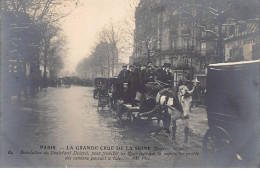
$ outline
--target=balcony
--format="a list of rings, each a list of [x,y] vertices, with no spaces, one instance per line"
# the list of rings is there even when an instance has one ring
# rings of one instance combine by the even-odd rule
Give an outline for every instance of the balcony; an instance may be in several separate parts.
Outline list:
[[[217,51],[215,50],[201,50],[201,55],[204,56],[215,56],[217,53]]]

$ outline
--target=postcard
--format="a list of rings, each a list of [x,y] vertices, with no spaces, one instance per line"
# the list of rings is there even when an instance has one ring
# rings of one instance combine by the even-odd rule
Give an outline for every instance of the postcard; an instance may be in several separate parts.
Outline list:
[[[1,0],[0,5],[0,53],[1,57],[0,96],[0,168],[212,168],[256,168],[260,166],[260,113],[259,109],[260,95],[260,69],[259,0],[128,0]]]

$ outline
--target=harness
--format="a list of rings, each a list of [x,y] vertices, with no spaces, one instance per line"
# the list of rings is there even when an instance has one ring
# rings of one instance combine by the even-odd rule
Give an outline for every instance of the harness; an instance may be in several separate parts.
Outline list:
[[[162,85],[162,84],[166,85],[170,85],[159,81],[155,79],[154,79],[157,84],[161,87],[162,87],[162,90],[159,91],[157,95],[159,94],[160,95],[156,97],[156,101],[157,105],[152,111],[142,113],[145,115],[148,115],[156,111],[160,108],[169,108],[173,110],[177,110],[181,112],[182,113],[184,112],[182,106],[180,102],[181,99],[179,99],[178,92],[177,90],[173,90],[168,88],[164,88]],[[180,95],[180,97],[182,97],[186,98],[191,95],[187,92],[185,93]],[[168,102],[171,97],[173,100],[173,104],[169,105]],[[182,116],[182,119],[189,119],[189,116]],[[162,98],[160,97],[165,96],[164,102],[163,103],[161,102]]]
[[[164,105],[166,105],[169,107],[173,108],[172,107],[180,111],[181,112],[183,112],[183,110],[177,95],[177,93],[175,93],[172,91],[168,89],[164,89],[166,90],[164,91],[160,94],[159,103],[160,104],[161,102],[160,101],[162,96],[165,95],[166,98],[163,104]],[[173,99],[173,103],[172,105],[167,105],[167,104],[170,97],[174,98]]]

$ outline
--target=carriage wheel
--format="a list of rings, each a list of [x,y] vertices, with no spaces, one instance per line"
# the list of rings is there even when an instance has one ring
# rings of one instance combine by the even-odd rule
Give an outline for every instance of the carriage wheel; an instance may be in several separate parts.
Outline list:
[[[227,132],[224,129],[216,127],[208,130],[205,135],[203,141],[203,149],[204,159],[206,167],[233,167],[236,160],[236,154],[233,148],[232,142],[230,137]]]
[[[122,124],[127,125],[131,127],[134,125],[135,121],[134,117],[133,117],[129,111],[126,111],[122,113],[123,114],[119,116],[121,117],[118,117],[119,120]]]
[[[125,114],[123,119],[122,119],[128,126],[132,127],[134,124],[134,119],[132,115],[131,116],[131,112],[127,111],[123,114]]]

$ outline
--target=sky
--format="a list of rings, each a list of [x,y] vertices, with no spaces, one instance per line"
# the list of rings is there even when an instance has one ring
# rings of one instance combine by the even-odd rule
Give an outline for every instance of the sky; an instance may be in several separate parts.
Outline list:
[[[97,41],[99,34],[105,26],[111,24],[116,25],[126,17],[133,15],[129,7],[132,0],[80,0],[80,4],[70,15],[63,19],[62,24],[63,32],[66,38],[67,42],[68,54],[65,60],[65,66],[63,72],[68,70],[71,74],[74,71],[77,65],[81,60],[89,55],[94,46]],[[121,61],[127,63],[129,59],[128,57],[124,57]]]

